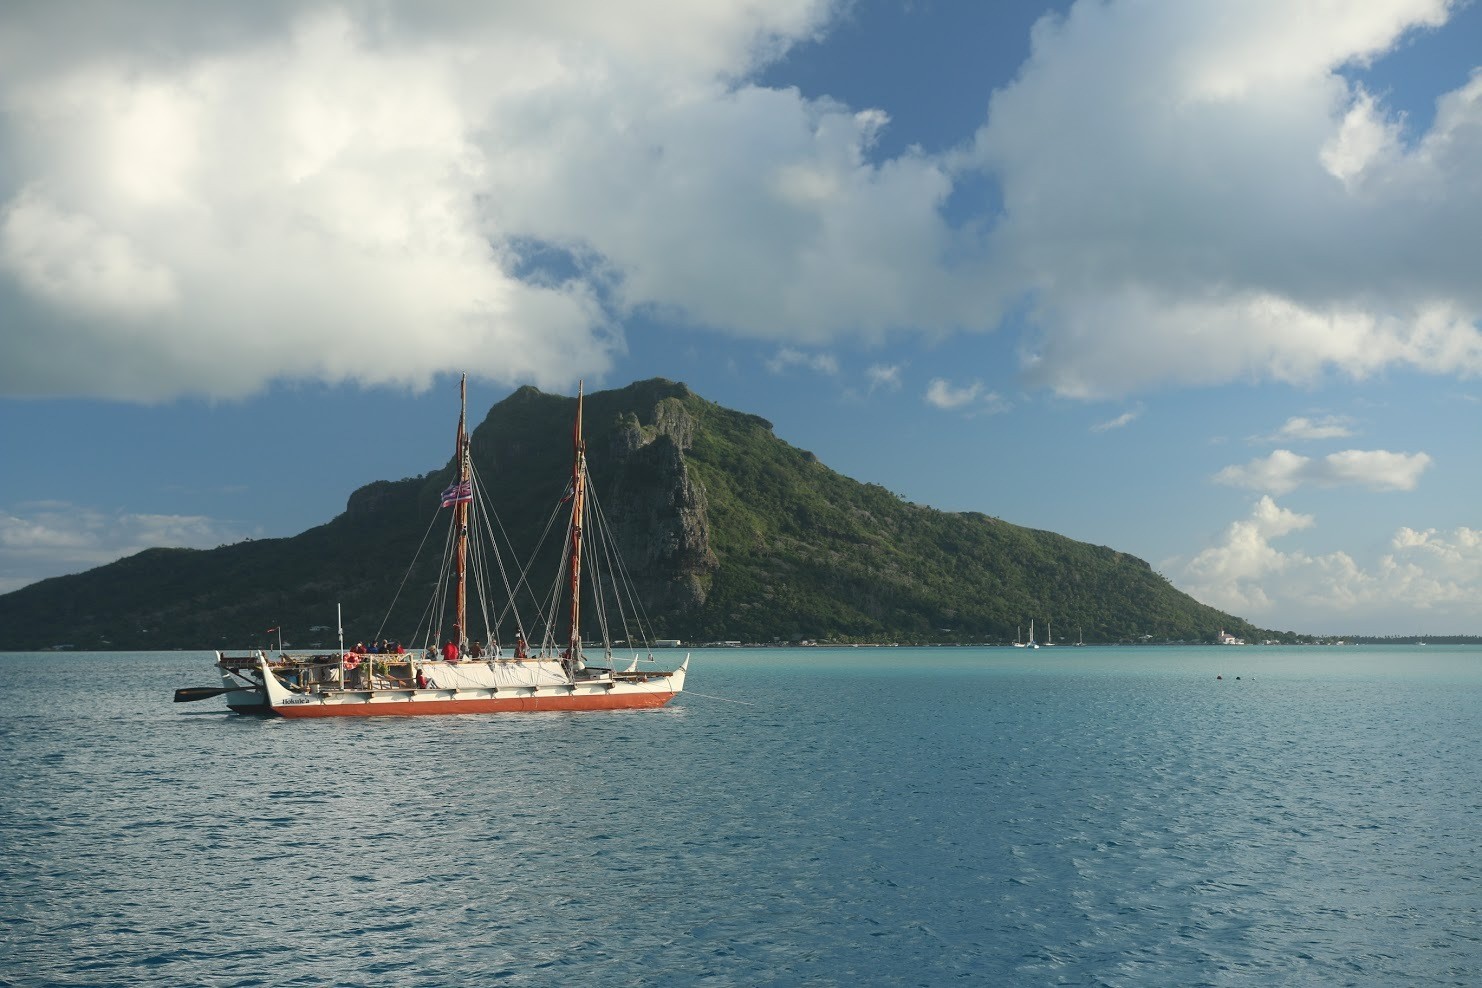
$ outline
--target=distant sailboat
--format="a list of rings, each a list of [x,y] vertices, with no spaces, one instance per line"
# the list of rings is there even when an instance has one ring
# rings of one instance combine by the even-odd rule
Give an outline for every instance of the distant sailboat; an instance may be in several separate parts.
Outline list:
[[[1054,646],[1052,631],[1052,626],[1051,622],[1047,620],[1047,640],[1045,644],[1048,647]]]
[[[1026,647],[1026,643],[1021,640],[1022,634],[1022,626],[1016,626],[1016,637],[1013,646],[1017,648],[1022,648]]]
[[[1037,649],[1041,646],[1035,641],[1034,634],[1034,622],[1032,619],[1031,623],[1028,642],[1026,643],[1026,647],[1034,649]]]

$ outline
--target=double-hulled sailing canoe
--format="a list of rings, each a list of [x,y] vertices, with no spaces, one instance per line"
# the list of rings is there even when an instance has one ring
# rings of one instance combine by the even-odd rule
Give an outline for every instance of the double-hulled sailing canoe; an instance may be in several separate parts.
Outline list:
[[[523,622],[516,615],[514,640],[506,646],[499,642],[500,617],[518,612],[511,598],[503,608],[491,608],[486,588],[499,584],[507,589],[527,586],[525,579],[509,580],[493,535],[498,527],[473,465],[466,423],[466,375],[461,385],[454,481],[443,493],[438,511],[450,508],[445,573],[426,612],[428,619],[407,640],[416,643],[410,651],[399,643],[364,653],[339,647],[331,653],[252,650],[215,653],[222,687],[179,689],[177,702],[222,695],[232,711],[296,718],[637,709],[663,706],[683,690],[690,656],[672,670],[639,667],[654,656],[644,647],[620,661],[610,639],[605,596],[630,585],[616,551],[590,552],[589,541],[608,538],[587,471],[580,388],[577,399],[571,479],[557,509],[568,507],[560,573],[547,600],[536,602],[538,635],[527,645]],[[625,645],[653,640],[639,618],[641,606],[619,604]],[[582,644],[584,575],[598,613],[590,624],[601,632],[601,646]],[[469,637],[471,614],[485,621],[483,638]],[[470,555],[477,578],[475,607],[469,607]],[[491,566],[501,571],[497,582],[484,570]]]

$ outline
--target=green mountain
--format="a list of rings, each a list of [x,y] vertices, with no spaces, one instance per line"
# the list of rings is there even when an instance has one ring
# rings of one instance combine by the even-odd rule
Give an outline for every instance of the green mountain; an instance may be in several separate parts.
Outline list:
[[[589,467],[599,501],[658,636],[693,641],[799,641],[1008,642],[1033,619],[1041,632],[1051,623],[1061,642],[1212,641],[1221,628],[1242,637],[1282,637],[1196,602],[1135,557],[976,513],[947,513],[905,502],[886,488],[845,478],[774,435],[768,421],[705,401],[680,383],[657,379],[587,396],[585,410]],[[452,473],[452,460],[422,477],[372,483],[354,492],[338,518],[291,538],[250,541],[209,550],[153,549],[84,573],[46,580],[0,597],[0,651],[66,645],[82,649],[245,647],[271,641],[264,629],[281,625],[283,638],[299,645],[333,641],[336,606],[343,605],[347,639],[412,636],[432,566],[407,573]],[[472,433],[472,458],[522,561],[531,555],[568,481],[575,400],[525,387],[494,406]],[[530,572],[554,572],[556,546],[550,544]]]

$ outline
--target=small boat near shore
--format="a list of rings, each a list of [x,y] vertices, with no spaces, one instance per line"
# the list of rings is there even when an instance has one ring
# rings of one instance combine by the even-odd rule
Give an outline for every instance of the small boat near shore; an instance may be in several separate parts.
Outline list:
[[[582,394],[578,390],[570,481],[552,520],[568,505],[560,568],[548,597],[538,603],[537,635],[527,644],[524,623],[514,616],[515,640],[504,646],[498,640],[499,628],[512,612],[514,591],[528,584],[524,571],[513,580],[504,570],[493,536],[498,527],[473,467],[466,423],[466,375],[461,384],[454,481],[443,493],[438,511],[451,508],[442,574],[425,615],[434,615],[409,640],[418,643],[410,650],[393,641],[378,649],[345,649],[341,622],[339,649],[310,652],[253,649],[215,653],[222,686],[177,689],[176,703],[223,696],[228,708],[239,713],[311,718],[637,709],[664,706],[683,690],[690,656],[673,669],[640,668],[641,662],[654,662],[651,649],[640,648],[621,660],[613,650],[603,590],[616,594],[631,584],[615,551],[588,476],[582,428]],[[642,608],[630,600],[617,603],[623,642],[653,641],[636,617]],[[593,588],[591,626],[601,632],[599,644],[582,644],[583,575]],[[512,599],[497,608],[484,591],[501,584]],[[470,638],[470,614],[485,621],[484,638]],[[478,593],[470,608],[469,577],[471,549]]]

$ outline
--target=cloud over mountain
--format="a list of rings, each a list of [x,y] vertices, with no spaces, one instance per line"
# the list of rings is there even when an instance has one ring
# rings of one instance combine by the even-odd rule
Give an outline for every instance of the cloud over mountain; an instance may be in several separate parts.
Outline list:
[[[1,13],[0,315],[5,321],[0,393],[163,400],[182,393],[245,395],[280,377],[421,387],[437,372],[469,366],[488,379],[556,384],[605,372],[624,343],[624,323],[639,314],[696,330],[812,347],[905,334],[996,330],[1027,312],[1026,371],[1032,384],[1087,398],[1251,378],[1306,382],[1332,373],[1361,378],[1393,365],[1462,376],[1482,371],[1482,293],[1469,261],[1482,249],[1482,76],[1441,98],[1427,131],[1411,135],[1391,108],[1343,74],[1448,17],[1444,0],[1265,0],[1222,8],[1176,2],[1080,3],[1035,27],[1031,57],[1010,84],[983,98],[986,122],[950,153],[878,155],[886,112],[756,84],[757,70],[832,27],[841,13],[823,0],[648,1],[635,7],[571,0],[539,6],[267,4],[231,11],[180,3],[21,5]],[[953,192],[984,179],[1001,192],[1001,209],[963,215]]]

